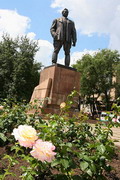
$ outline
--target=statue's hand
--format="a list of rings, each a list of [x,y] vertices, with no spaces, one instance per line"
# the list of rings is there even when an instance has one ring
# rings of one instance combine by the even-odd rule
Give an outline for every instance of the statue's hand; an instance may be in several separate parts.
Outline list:
[[[57,39],[57,33],[55,31],[54,35],[54,39]]]
[[[75,46],[77,44],[74,42],[73,41],[72,46]]]

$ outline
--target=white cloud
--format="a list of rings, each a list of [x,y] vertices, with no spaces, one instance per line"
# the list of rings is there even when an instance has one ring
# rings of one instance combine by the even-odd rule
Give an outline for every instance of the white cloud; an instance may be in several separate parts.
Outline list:
[[[32,32],[28,33],[27,32],[27,37],[31,40],[35,39],[36,34]]]
[[[71,53],[70,60],[70,66],[76,63],[76,61],[82,59],[83,56],[87,54],[91,54],[89,55],[93,56],[98,52],[101,50],[90,50],[84,49],[83,51],[79,52],[79,51]],[[65,65],[64,64],[64,58],[58,58],[58,59],[57,63]]]
[[[80,52],[75,52],[71,54],[71,64],[70,62],[71,65],[76,63],[76,61],[81,59],[84,55],[88,54],[92,55],[92,56],[96,54],[99,50],[90,50],[84,49],[84,51]]]
[[[20,15],[14,10],[15,11],[11,10],[0,9],[0,40],[1,38],[3,34],[3,33],[7,33],[11,35],[10,36],[14,38],[15,37],[18,35],[23,35],[27,32],[26,31],[30,26],[30,19],[27,17]]]
[[[64,8],[68,8],[70,12],[69,16],[75,21],[76,27],[79,32],[83,34],[85,34],[89,36],[93,34],[94,33],[98,33],[98,35],[106,34],[109,35],[110,39],[108,48],[120,50],[120,22],[119,24],[120,16],[120,0],[74,0],[53,0],[53,2],[51,6],[54,8],[59,8],[59,10],[63,9]]]
[[[51,58],[53,49],[53,45],[49,42],[46,40],[38,40],[38,45],[40,48],[38,52],[36,54],[35,59],[39,62],[43,62],[41,63],[45,66],[51,65]]]
[[[2,35],[7,33],[8,34],[13,38],[17,37],[19,34],[19,36],[26,35],[31,40],[35,40],[36,42],[35,38],[36,34],[33,32],[31,32],[27,33],[27,31],[30,27],[30,18],[26,17],[27,16],[23,16],[19,14],[18,14],[16,10],[6,10],[0,9],[0,40],[2,40]],[[43,65],[46,66],[51,64],[51,58],[53,47],[53,45],[49,42],[45,40],[38,40],[39,51],[36,54],[35,58],[38,62],[42,62]]]

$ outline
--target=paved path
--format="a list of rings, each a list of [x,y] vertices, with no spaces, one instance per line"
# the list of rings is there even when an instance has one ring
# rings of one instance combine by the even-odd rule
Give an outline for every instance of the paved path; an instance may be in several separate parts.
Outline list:
[[[111,138],[118,141],[119,142],[115,142],[115,145],[120,146],[120,127],[116,128],[114,127],[113,129],[112,127],[113,135]]]
[[[116,144],[114,145],[120,146],[120,127],[116,128],[114,127],[112,128],[113,134],[114,135],[110,138],[116,140],[118,142],[113,142]],[[92,127],[96,126],[94,125],[96,124],[91,124]]]

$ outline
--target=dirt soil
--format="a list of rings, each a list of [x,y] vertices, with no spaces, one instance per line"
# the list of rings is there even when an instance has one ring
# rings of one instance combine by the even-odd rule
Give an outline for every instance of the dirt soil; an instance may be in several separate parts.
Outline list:
[[[116,154],[113,159],[110,163],[110,164],[113,168],[114,169],[110,172],[112,173],[106,174],[105,175],[108,180],[120,180],[120,147],[116,147]],[[3,159],[2,158],[4,154],[7,154],[5,153],[12,155],[10,151],[10,145],[6,145],[8,146],[0,147],[0,159],[2,159],[1,162],[0,163],[0,173],[1,175],[4,171],[4,170],[8,165],[8,161],[5,159]],[[16,164],[16,165],[12,167],[10,171],[16,174],[16,175],[17,176],[13,177],[10,175],[9,175],[4,179],[7,180],[19,180],[22,178],[18,177],[21,175],[21,171],[20,166],[25,165],[23,166],[27,166],[27,163],[22,161],[23,160],[19,160],[19,164]]]

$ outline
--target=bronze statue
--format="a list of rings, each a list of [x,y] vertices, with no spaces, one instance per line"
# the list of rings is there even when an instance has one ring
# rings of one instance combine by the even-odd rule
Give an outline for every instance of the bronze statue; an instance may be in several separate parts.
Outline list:
[[[65,54],[65,66],[69,66],[70,62],[70,51],[71,45],[75,46],[76,44],[76,31],[75,27],[74,22],[68,19],[67,17],[69,12],[68,9],[65,8],[62,12],[62,17],[54,20],[51,27],[50,31],[52,36],[54,40],[53,44],[54,46],[54,51],[52,57],[52,63],[55,64],[57,63],[57,57],[60,50],[62,46],[63,46],[63,47]]]

